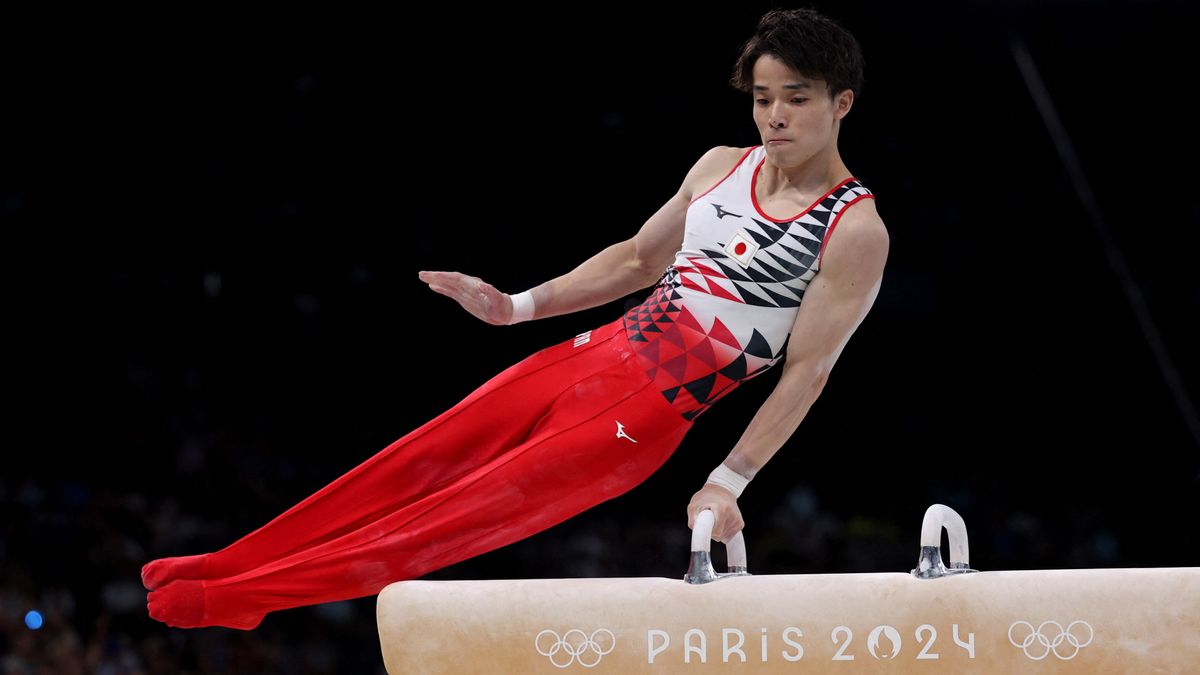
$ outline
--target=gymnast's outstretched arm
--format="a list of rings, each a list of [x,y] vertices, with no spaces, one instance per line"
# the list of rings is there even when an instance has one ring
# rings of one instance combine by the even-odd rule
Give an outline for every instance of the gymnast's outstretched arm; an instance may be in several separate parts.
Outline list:
[[[689,171],[678,191],[646,221],[634,236],[609,246],[567,273],[529,289],[534,309],[533,314],[524,318],[542,318],[570,313],[602,305],[649,286],[657,280],[682,246],[686,212],[695,190],[716,170],[728,162],[729,147],[720,146],[707,151]],[[470,313],[489,324],[500,325],[510,323],[514,309],[512,297],[477,277],[449,271],[419,271],[419,278],[429,284],[431,289],[456,300]]]

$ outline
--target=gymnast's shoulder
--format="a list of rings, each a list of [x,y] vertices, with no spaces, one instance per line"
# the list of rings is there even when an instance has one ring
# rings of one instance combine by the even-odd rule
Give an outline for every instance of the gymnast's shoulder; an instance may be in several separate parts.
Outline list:
[[[753,148],[749,147],[715,146],[704,153],[695,163],[689,171],[684,180],[683,191],[690,199],[702,194],[722,180],[732,171]]]

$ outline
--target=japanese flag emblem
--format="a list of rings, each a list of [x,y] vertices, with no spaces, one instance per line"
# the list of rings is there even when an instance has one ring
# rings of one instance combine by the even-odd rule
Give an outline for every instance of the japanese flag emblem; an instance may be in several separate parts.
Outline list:
[[[724,247],[724,249],[730,256],[744,268],[748,268],[758,246],[743,230],[738,230]]]

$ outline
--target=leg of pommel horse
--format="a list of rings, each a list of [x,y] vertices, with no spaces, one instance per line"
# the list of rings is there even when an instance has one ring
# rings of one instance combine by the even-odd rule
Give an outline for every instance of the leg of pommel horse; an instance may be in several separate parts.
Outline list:
[[[969,568],[965,527],[955,511],[936,504],[927,511],[918,566],[910,573],[783,575],[705,574],[689,569],[688,580],[637,578],[395,582],[378,594],[377,616],[383,657],[389,673],[554,673],[566,671],[606,673],[682,673],[720,671],[747,673],[1185,673],[1200,670],[1200,568],[1102,569],[976,572]],[[691,568],[706,565],[711,517],[697,521]],[[940,537],[944,526],[951,542],[949,569],[941,562]]]

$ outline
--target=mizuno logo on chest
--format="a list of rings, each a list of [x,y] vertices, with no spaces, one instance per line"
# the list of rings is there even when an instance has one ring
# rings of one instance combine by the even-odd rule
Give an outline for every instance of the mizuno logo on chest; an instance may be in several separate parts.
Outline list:
[[[731,212],[725,211],[721,205],[717,204],[711,204],[716,208],[718,220],[722,218],[727,215],[735,217],[743,217],[739,214],[736,214]]]

